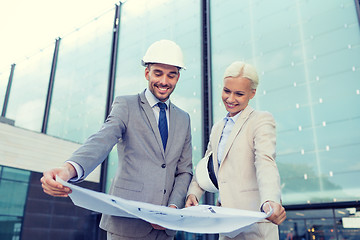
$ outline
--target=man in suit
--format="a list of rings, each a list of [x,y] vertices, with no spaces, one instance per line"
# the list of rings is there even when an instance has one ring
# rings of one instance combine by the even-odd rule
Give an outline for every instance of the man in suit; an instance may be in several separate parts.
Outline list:
[[[67,181],[81,181],[105,159],[115,144],[118,144],[119,166],[110,190],[110,194],[131,200],[139,201],[176,208],[183,208],[185,201],[186,192],[192,176],[192,158],[190,118],[188,114],[170,102],[169,97],[175,88],[180,76],[180,69],[185,68],[181,48],[175,43],[168,40],[161,40],[152,44],[148,49],[142,62],[145,67],[145,77],[148,81],[148,89],[137,95],[116,97],[111,112],[100,130],[89,138],[71,157],[62,167],[46,171],[41,179],[43,191],[53,196],[68,196],[71,190],[54,181],[56,175]],[[137,239],[173,239],[175,232],[139,219],[126,218],[103,215],[100,225],[101,228],[107,231],[108,240]]]
[[[225,70],[222,93],[222,99],[225,107],[228,112],[227,117],[213,125],[205,157],[212,154],[214,171],[217,179],[219,195],[218,204],[224,207],[256,211],[262,210],[268,213],[270,205],[274,212],[266,221],[252,225],[244,232],[238,235],[233,239],[247,239],[251,240],[262,239],[278,239],[278,225],[284,221],[286,217],[285,211],[281,204],[281,196],[280,179],[275,159],[276,134],[274,117],[269,113],[255,110],[247,104],[255,95],[258,82],[258,76],[255,69],[252,65],[242,62],[234,62]],[[206,188],[199,185],[203,179],[196,180],[199,175],[195,175],[189,187],[186,207],[197,205],[203,193]],[[220,239],[228,239],[227,237],[220,234]]]

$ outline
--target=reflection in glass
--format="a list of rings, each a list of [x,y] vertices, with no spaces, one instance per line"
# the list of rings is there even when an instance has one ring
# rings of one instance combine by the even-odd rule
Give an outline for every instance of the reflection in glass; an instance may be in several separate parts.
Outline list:
[[[114,17],[114,10],[112,9],[76,31],[62,38],[60,42],[57,69],[55,76],[53,94],[50,109],[48,128],[47,133],[61,138],[81,143],[94,132],[98,131],[104,120],[107,90],[109,67],[112,33],[112,28]]]
[[[15,126],[17,126],[31,130],[40,132],[41,130],[44,114],[45,104],[52,61],[54,48],[53,45],[44,49],[38,53],[21,62],[17,63],[14,72],[9,100],[6,113],[6,117],[15,121]]]
[[[318,239],[328,240],[332,239],[343,240],[341,239],[357,240],[360,233],[360,227],[348,226],[344,223],[345,218],[354,218],[358,213],[356,208],[345,208],[333,209],[314,210],[295,210],[287,211],[287,220],[279,226],[280,239]]]
[[[250,103],[254,108],[271,112],[277,121],[277,161],[282,181],[284,205],[292,204],[313,203],[356,200],[360,199],[359,188],[353,183],[354,175],[360,176],[360,166],[356,160],[360,150],[359,134],[360,130],[360,105],[359,88],[360,70],[358,64],[360,60],[360,51],[359,44],[358,23],[353,0],[345,3],[333,2],[324,5],[318,2],[304,1],[270,1],[229,1],[211,0],[211,30],[214,121],[220,120],[225,114],[220,95],[222,84],[222,75],[226,67],[235,60],[244,60],[255,65],[260,76],[260,83],[255,97]]]

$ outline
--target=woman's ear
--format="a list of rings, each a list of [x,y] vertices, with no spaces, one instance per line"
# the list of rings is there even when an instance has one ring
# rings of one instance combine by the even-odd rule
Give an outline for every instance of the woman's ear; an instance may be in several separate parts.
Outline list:
[[[252,94],[250,99],[251,99],[255,96],[256,92],[256,89],[252,89]]]

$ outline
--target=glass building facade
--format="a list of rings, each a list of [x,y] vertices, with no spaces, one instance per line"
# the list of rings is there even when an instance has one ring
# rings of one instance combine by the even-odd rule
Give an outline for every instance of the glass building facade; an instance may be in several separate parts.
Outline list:
[[[21,229],[26,201],[27,192],[29,183],[30,171],[23,170],[0,166],[0,231],[0,239],[9,239],[16,240],[20,239]]]
[[[360,173],[357,156],[360,152],[359,138],[360,128],[359,122],[360,108],[356,107],[360,100],[359,89],[360,70],[359,26],[353,1],[335,1],[326,4],[306,1],[246,1],[240,5],[235,1],[216,1],[212,1],[211,14],[213,77],[213,101],[215,119],[223,118],[225,112],[221,99],[222,74],[227,65],[238,59],[247,61],[255,65],[260,73],[260,81],[256,96],[251,104],[254,108],[271,112],[275,117],[277,124],[277,163],[280,170],[283,187],[283,201],[287,204],[294,204],[345,201],[359,200],[360,196],[353,181]]]
[[[14,120],[15,126],[73,142],[82,143],[101,127],[114,96],[136,94],[144,90],[147,84],[140,61],[149,45],[159,39],[170,39],[178,43],[184,52],[187,69],[181,72],[180,82],[171,97],[172,102],[190,114],[192,130],[193,162],[195,167],[202,156],[207,133],[203,119],[210,116],[211,124],[222,119],[226,114],[221,98],[223,72],[230,63],[239,59],[253,64],[258,70],[260,81],[255,98],[249,103],[256,109],[272,112],[277,123],[277,162],[281,176],[283,205],[287,208],[288,219],[280,226],[280,239],[360,239],[360,226],[348,225],[346,221],[360,218],[360,188],[357,180],[360,176],[359,156],[360,152],[360,66],[359,0],[315,1],[299,0],[283,1],[248,0],[244,1],[198,0],[129,0],[110,9],[75,31],[63,36],[37,54],[15,65],[11,75],[11,68],[0,71],[0,105],[3,117]],[[30,171],[2,166],[0,158],[0,239],[33,239],[21,234],[26,217]],[[92,188],[107,191],[117,168],[118,160],[115,147],[108,157],[100,183]],[[210,239],[214,237],[180,232],[176,239]],[[90,222],[97,228],[96,218],[92,216]],[[204,69],[204,62],[209,63],[209,69]],[[210,108],[203,103],[211,101]],[[203,96],[210,89],[209,96]]]
[[[111,50],[112,24],[114,20],[114,9],[106,12],[81,28],[65,36],[60,40],[59,49],[50,110],[47,130],[47,134],[68,140],[82,143],[93,133],[98,130],[104,120],[106,102],[107,82],[109,71],[109,62]]]
[[[16,71],[14,71],[11,87],[11,91],[9,96],[6,114],[6,117],[15,121],[16,122],[16,126],[35,131],[41,131],[42,123],[44,112],[46,96],[47,92],[52,60],[53,50],[53,46],[43,49],[42,51],[28,59],[16,65]]]

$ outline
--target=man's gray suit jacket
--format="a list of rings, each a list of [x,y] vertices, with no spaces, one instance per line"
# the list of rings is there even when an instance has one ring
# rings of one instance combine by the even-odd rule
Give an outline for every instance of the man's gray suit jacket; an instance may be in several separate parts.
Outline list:
[[[186,192],[192,177],[192,156],[190,116],[170,102],[169,107],[169,133],[166,151],[164,151],[156,120],[152,109],[145,97],[145,92],[140,93],[142,94],[117,97],[113,103],[112,110],[102,127],[97,133],[89,137],[87,141],[75,152],[69,160],[77,163],[84,169],[84,175],[80,180],[84,179],[91,172],[107,157],[114,145],[118,143],[118,154],[119,162],[117,172],[110,189],[110,194],[126,199],[167,206],[173,204],[180,208],[184,207]],[[152,230],[152,226],[147,222],[137,219],[122,218],[103,215],[100,225],[103,230],[123,236],[140,237],[145,236]],[[170,235],[176,234],[171,231],[166,231]]]

